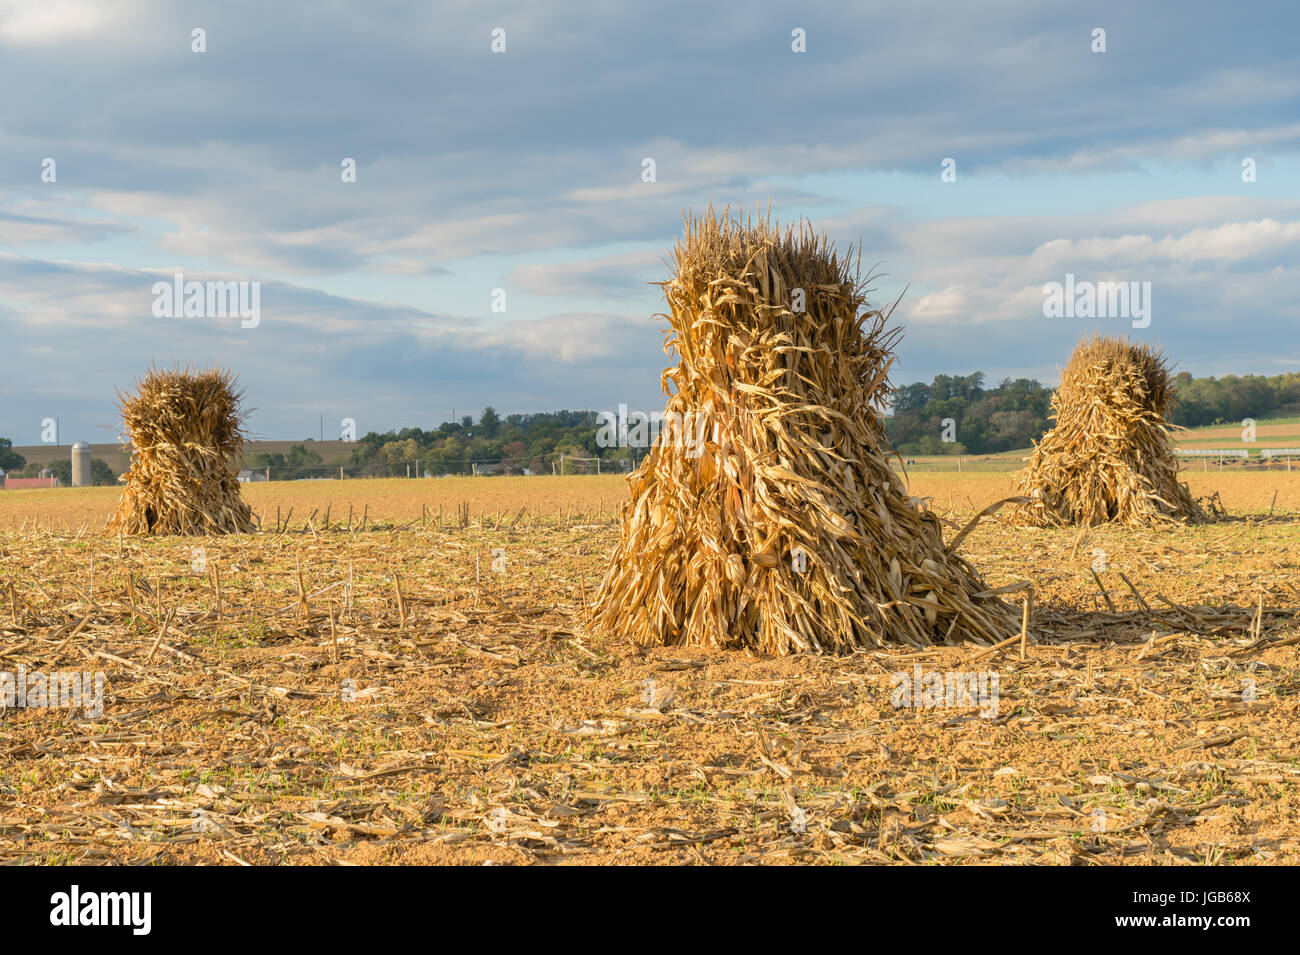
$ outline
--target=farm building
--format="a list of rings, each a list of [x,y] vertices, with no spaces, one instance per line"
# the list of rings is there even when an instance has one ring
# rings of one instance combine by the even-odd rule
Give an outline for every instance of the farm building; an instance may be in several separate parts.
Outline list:
[[[0,480],[0,488],[12,490],[38,488],[55,488],[61,486],[58,478],[51,475],[44,477],[27,478],[3,476]]]

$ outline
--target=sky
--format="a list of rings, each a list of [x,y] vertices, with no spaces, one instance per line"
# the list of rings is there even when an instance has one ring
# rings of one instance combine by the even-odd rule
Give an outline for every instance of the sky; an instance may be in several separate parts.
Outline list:
[[[60,443],[117,439],[116,397],[152,365],[226,365],[240,377],[255,437],[338,437],[345,417],[362,433],[438,423],[492,406],[502,414],[567,409],[661,409],[666,321],[659,287],[685,212],[712,204],[810,222],[872,270],[873,305],[898,303],[892,318],[905,329],[891,377],[895,385],[975,371],[1054,384],[1074,342],[1097,330],[1153,342],[1195,376],[1300,371],[1300,45],[1300,8],[1291,3],[745,3],[583,3],[0,0],[0,435],[19,445],[40,443],[45,418],[58,418]],[[180,275],[187,281],[258,283],[257,321],[160,307],[155,285]],[[1044,285],[1135,282],[1149,314],[1047,315]]]

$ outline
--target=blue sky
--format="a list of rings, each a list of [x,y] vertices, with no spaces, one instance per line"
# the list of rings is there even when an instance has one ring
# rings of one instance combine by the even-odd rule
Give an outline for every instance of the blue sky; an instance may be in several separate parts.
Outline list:
[[[153,363],[226,364],[239,374],[259,437],[302,439],[351,416],[362,431],[436,423],[491,403],[500,411],[662,406],[663,330],[658,289],[684,210],[727,204],[810,220],[877,270],[876,301],[902,298],[896,383],[982,370],[992,379],[1025,375],[1051,383],[1079,335],[1100,329],[1154,341],[1193,374],[1278,373],[1300,368],[1297,252],[1300,248],[1300,17],[1294,4],[1124,3],[697,4],[345,3],[0,0],[0,436],[36,444],[43,417],[60,417],[64,442],[116,437],[115,395]],[[154,318],[151,285],[181,271],[190,279],[261,282],[263,314],[255,329],[217,318]],[[1138,331],[1125,319],[1045,319],[1042,286],[1069,273],[1082,280],[1151,282],[1152,324]],[[340,162],[356,159],[357,182],[341,182]],[[206,31],[206,53],[191,51],[193,29]],[[655,159],[656,182],[641,181],[644,158]],[[44,158],[56,160],[56,181],[41,181]],[[491,51],[493,29],[505,30],[505,53]],[[945,157],[956,161],[956,181],[940,178]],[[1106,53],[1093,52],[1095,28],[1106,30]],[[791,50],[793,30],[804,30],[807,52]],[[1255,160],[1256,181],[1242,182],[1244,159]],[[504,313],[490,308],[496,288],[507,293]]]

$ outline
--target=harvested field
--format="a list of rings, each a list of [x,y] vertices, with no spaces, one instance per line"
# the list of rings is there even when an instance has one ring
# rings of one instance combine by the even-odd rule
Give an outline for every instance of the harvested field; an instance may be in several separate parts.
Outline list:
[[[1036,601],[1026,646],[887,648],[842,657],[769,659],[746,653],[644,647],[587,634],[579,623],[617,534],[611,506],[625,481],[586,477],[335,484],[330,528],[304,529],[299,514],[324,505],[319,484],[244,487],[254,513],[295,508],[289,532],[207,538],[121,538],[98,531],[115,489],[7,493],[0,540],[0,671],[101,670],[107,678],[101,719],[64,709],[9,709],[0,716],[0,859],[11,862],[302,863],[827,863],[1294,864],[1300,861],[1300,696],[1300,475],[1189,474],[1194,493],[1218,489],[1231,515],[1226,523],[1174,529],[1014,529],[996,520],[979,524],[959,549],[994,587],[1032,580]],[[998,675],[995,715],[976,706],[894,707],[895,675],[916,673]],[[953,530],[1010,486],[1010,474],[928,474],[911,482]],[[446,484],[445,516],[481,487],[467,528],[421,524],[424,488]],[[343,490],[371,503],[366,531],[339,529]],[[71,501],[49,531],[16,504]]]
[[[322,521],[327,510],[331,521],[346,523],[350,506],[355,524],[367,513],[371,520],[402,523],[427,517],[435,522],[440,508],[445,522],[454,520],[457,507],[468,503],[473,519],[495,518],[497,512],[527,507],[532,515],[610,511],[627,495],[626,475],[553,477],[454,477],[412,480],[394,478],[329,481],[258,482],[241,485],[241,496],[267,528],[274,530],[276,509],[297,526],[315,510]],[[75,531],[83,522],[90,528],[104,525],[122,492],[117,487],[0,491],[0,525],[17,527],[33,521]]]
[[[1194,497],[1204,497],[1218,493],[1229,515],[1266,513],[1276,491],[1277,496],[1275,513],[1300,513],[1300,470],[1290,473],[1279,471],[1265,472],[1217,471],[1212,468],[1207,471],[1191,470],[1180,473],[1180,480],[1187,483]],[[909,492],[933,497],[932,505],[940,509],[952,507],[974,510],[986,503],[1013,494],[1015,486],[1010,473],[953,473],[913,472]]]
[[[351,506],[355,524],[364,513],[384,524],[405,524],[425,517],[435,524],[441,507],[445,524],[454,520],[457,506],[468,502],[473,520],[494,521],[498,513],[513,515],[523,506],[535,519],[586,514],[607,517],[628,495],[625,475],[552,477],[452,477],[433,480],[374,479],[341,481],[270,482],[242,485],[241,493],[256,518],[264,519],[267,529],[274,530],[277,507],[299,531],[314,509],[321,520],[328,510],[331,524],[345,523]],[[75,533],[83,526],[87,534],[103,527],[121,493],[120,488],[94,487],[0,491],[0,528],[15,530],[38,523],[43,528]],[[1278,512],[1300,512],[1300,469],[1293,473],[1222,471],[1185,471],[1181,476],[1196,497],[1218,492],[1231,515],[1266,510],[1276,490]],[[972,512],[990,502],[1010,495],[1014,489],[1011,472],[910,471],[909,493],[931,497],[934,508],[969,508]]]
[[[1249,446],[1243,439],[1243,426],[1240,422],[1227,425],[1199,428],[1181,437],[1178,443],[1184,447],[1227,448],[1238,449]],[[1254,447],[1300,447],[1300,419],[1289,418],[1270,420],[1256,423]]]

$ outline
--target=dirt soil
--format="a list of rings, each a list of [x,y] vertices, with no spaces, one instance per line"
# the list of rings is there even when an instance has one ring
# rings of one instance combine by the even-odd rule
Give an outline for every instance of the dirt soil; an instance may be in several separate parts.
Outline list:
[[[1300,862],[1300,663],[1300,474],[1189,474],[1194,493],[1218,490],[1231,516],[1221,524],[1165,530],[1025,530],[986,520],[960,546],[992,588],[1031,582],[1035,591],[1028,637],[994,649],[970,645],[780,660],[676,648],[638,649],[586,631],[581,609],[600,583],[621,479],[475,479],[435,501],[371,482],[383,495],[336,486],[326,522],[323,488],[253,487],[266,533],[219,539],[120,539],[98,531],[94,516],[113,503],[95,488],[54,497],[0,495],[0,672],[102,671],[106,680],[100,717],[70,708],[9,708],[0,713],[0,861],[73,863],[352,864],[681,864],[808,863],[1295,864]],[[1010,490],[1008,474],[924,474],[911,483],[955,533],[975,511]],[[943,696],[896,707],[901,686],[968,673],[986,694],[981,703]],[[455,503],[478,494],[462,527]],[[275,506],[295,513],[275,530]]]

